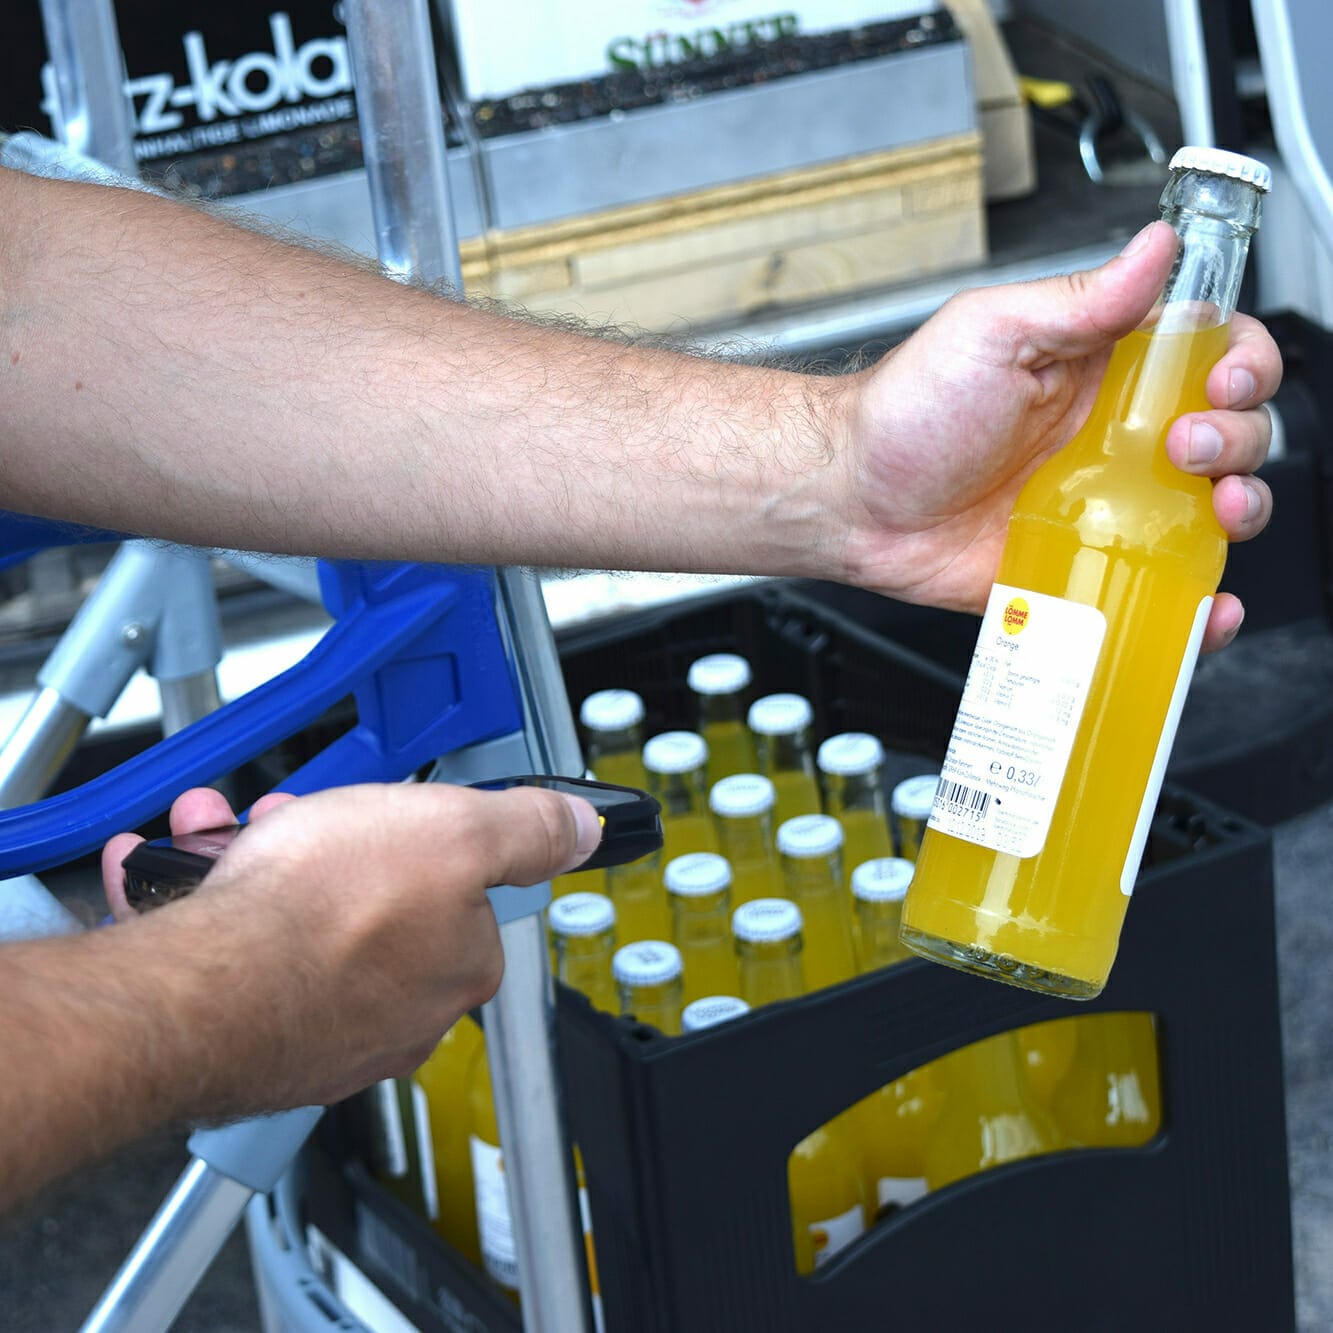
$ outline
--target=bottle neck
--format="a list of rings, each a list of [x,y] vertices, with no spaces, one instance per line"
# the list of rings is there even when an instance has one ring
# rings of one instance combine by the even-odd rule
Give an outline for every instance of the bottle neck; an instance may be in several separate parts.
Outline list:
[[[624,1015],[633,1015],[638,1021],[649,1024],[670,1035],[678,1035],[680,1031],[680,1017],[682,1005],[682,980],[678,977],[655,985],[619,986],[620,1012]]]
[[[879,772],[877,770],[869,774],[845,776],[823,773],[822,780],[826,801],[826,813],[836,816],[845,813],[857,811],[868,811],[886,817],[886,804]]]
[[[855,907],[861,944],[862,972],[875,971],[905,959],[908,955],[899,940],[902,902],[891,901],[878,902],[855,899]]]
[[[781,735],[757,734],[755,740],[759,771],[770,778],[774,773],[789,772],[799,772],[814,778],[816,769],[808,731],[803,729],[797,732]]]
[[[771,814],[766,813],[761,815],[736,817],[718,817],[716,821],[721,852],[733,866],[750,862],[767,860],[772,841],[771,824]]]
[[[724,889],[715,893],[692,895],[670,893],[674,939],[678,946],[684,943],[723,937],[729,935],[730,903],[730,892]]]
[[[796,936],[786,940],[758,942],[736,940],[742,998],[753,1007],[797,997],[804,993],[804,979],[801,955],[802,949],[800,937]]]
[[[598,1008],[614,1011],[616,1007],[611,968],[615,945],[613,933],[609,931],[587,936],[555,936],[556,974],[561,982],[583,993]]]
[[[679,774],[661,774],[649,771],[648,776],[651,794],[655,796],[661,804],[663,817],[670,818],[707,812],[707,785],[703,768]]]
[[[700,732],[710,725],[726,723],[739,723],[744,721],[746,710],[743,694],[738,692],[727,694],[702,694],[698,696],[698,706],[697,711],[700,722]]]
[[[1196,171],[1176,172],[1162,194],[1162,216],[1178,232],[1179,248],[1170,276],[1143,328],[1156,332],[1191,332],[1228,323],[1234,313],[1240,293],[1250,239],[1261,220],[1261,194],[1252,185],[1237,179]]]
[[[823,894],[842,892],[842,877],[840,857],[836,852],[826,856],[802,857],[782,856],[781,861],[784,878],[790,896],[798,903],[804,899]]]

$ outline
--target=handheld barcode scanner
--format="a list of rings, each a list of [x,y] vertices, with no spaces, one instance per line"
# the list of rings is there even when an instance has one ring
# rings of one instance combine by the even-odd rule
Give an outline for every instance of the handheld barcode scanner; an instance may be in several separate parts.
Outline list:
[[[481,790],[503,790],[520,786],[541,787],[582,797],[594,805],[603,826],[602,840],[590,858],[570,873],[627,864],[660,849],[664,843],[659,801],[644,791],[589,780],[537,775],[522,775],[470,784]],[[141,843],[122,862],[127,903],[140,913],[159,907],[191,893],[234,839],[244,831],[245,825],[235,825]]]

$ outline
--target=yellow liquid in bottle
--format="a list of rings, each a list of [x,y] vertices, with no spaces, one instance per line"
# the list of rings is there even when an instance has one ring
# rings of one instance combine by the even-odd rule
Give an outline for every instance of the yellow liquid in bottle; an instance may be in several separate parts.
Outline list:
[[[712,816],[706,808],[683,814],[667,815],[664,809],[663,818],[664,843],[661,858],[664,865],[676,857],[696,852],[714,852],[718,850],[717,835]]]
[[[683,961],[683,1005],[708,996],[734,995],[739,987],[738,965],[729,927],[731,909],[729,893],[724,889],[715,894],[677,898],[673,905],[673,932],[671,938],[681,953]]]
[[[434,1226],[441,1237],[474,1264],[481,1266],[469,1136],[469,1073],[473,1059],[483,1044],[481,1028],[466,1014],[445,1033],[432,1056],[413,1075],[427,1097],[439,1210]]]
[[[934,1190],[978,1172],[1009,1162],[1055,1150],[1064,1144],[1054,1121],[1028,1089],[1015,1032],[994,1036],[935,1061],[944,1090],[945,1109],[929,1131],[924,1160],[928,1189]]]
[[[1068,1071],[1052,1099],[1051,1108],[1058,1125],[1071,1144],[1087,1147],[1133,1147],[1151,1140],[1161,1127],[1159,1058],[1155,1029],[1150,1013],[1113,1013],[1093,1015],[1077,1020],[1077,1048]]]
[[[933,1063],[913,1070],[856,1104],[852,1112],[860,1147],[865,1194],[875,1218],[887,1216],[926,1194],[925,1150],[931,1128],[943,1109],[943,1090]]]
[[[708,781],[710,786],[723,777],[756,771],[756,757],[754,739],[744,721],[738,718],[708,722],[701,729],[708,746],[709,756],[707,766]]]
[[[608,891],[616,910],[616,940],[620,945],[643,940],[671,940],[671,915],[666,893],[662,883],[660,853],[628,865],[609,868],[607,874]]]
[[[1020,1029],[1017,1034],[1029,1086],[1040,1102],[1049,1109],[1057,1089],[1067,1074],[1074,1059],[1081,1024],[1090,1020],[1081,1017],[1048,1021]]]
[[[864,1231],[866,1211],[855,1148],[842,1117],[816,1130],[796,1145],[787,1163],[797,1272],[809,1274]]]
[[[929,955],[1040,989],[1086,999],[1100,992],[1112,964],[1128,899],[1120,884],[1160,738],[1199,607],[1218,587],[1227,543],[1213,512],[1211,482],[1183,474],[1168,461],[1163,443],[1168,424],[1183,413],[1206,409],[1205,376],[1227,346],[1225,326],[1188,333],[1132,333],[1116,345],[1090,419],[1073,442],[1035,473],[1018,497],[997,579],[1001,583],[1097,607],[1106,618],[1106,633],[1042,851],[1021,859],[927,828],[903,914],[904,939]]]
[[[475,1053],[469,1070],[468,1087],[469,1124],[477,1223],[483,1268],[502,1291],[517,1304],[519,1280],[512,1214],[504,1173],[498,1124],[484,1043]]]
[[[787,820],[801,815],[821,813],[822,805],[817,779],[813,774],[795,769],[785,769],[767,773],[776,790],[776,802],[773,819],[774,829]]]
[[[850,887],[851,875],[857,866],[871,860],[893,856],[893,844],[887,822],[877,811],[867,810],[843,810],[836,815],[844,831],[843,861],[845,886]]]
[[[858,972],[853,939],[851,898],[842,887],[840,874],[835,877],[828,865],[799,862],[794,871],[790,864],[786,884],[786,895],[800,907],[803,921],[803,970],[806,989],[810,992],[841,983]]]

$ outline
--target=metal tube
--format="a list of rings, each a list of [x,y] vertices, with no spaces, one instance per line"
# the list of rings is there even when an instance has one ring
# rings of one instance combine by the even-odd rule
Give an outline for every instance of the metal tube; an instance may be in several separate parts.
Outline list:
[[[215,710],[221,702],[216,672],[210,668],[195,675],[173,679],[162,679],[158,681],[162,712],[162,728],[164,736],[170,736]]]
[[[371,196],[379,259],[386,272],[399,279],[430,284],[445,280],[461,291],[461,264],[448,188],[444,126],[429,14],[425,0],[402,0],[392,5],[369,0],[346,0],[344,10],[354,74],[365,165]]]
[[[525,1328],[553,1333],[581,1333],[591,1328],[584,1251],[572,1168],[560,1108],[553,993],[541,921],[535,914],[502,925],[506,975],[497,996],[484,1008],[491,1073],[512,1204]],[[347,0],[344,10],[355,74],[364,152],[381,264],[395,278],[432,283],[445,278],[461,289],[461,268],[448,189],[443,118],[426,0],[385,5],[369,0]],[[514,574],[502,574],[501,610],[523,687],[528,754],[537,770],[577,773],[582,765],[545,615]]]
[[[69,702],[54,688],[46,685],[38,691],[0,751],[0,808],[8,809],[26,804],[43,796],[77,744],[89,722],[89,716]]]
[[[112,0],[41,0],[41,12],[57,90],[59,136],[68,146],[132,177],[139,174],[133,146],[134,128],[131,104],[125,92],[125,71]]]
[[[592,1327],[585,1272],[586,1257],[576,1210],[576,1182],[560,1113],[562,1091],[553,1054],[554,996],[542,918],[535,913],[500,926],[505,959],[504,979],[496,996],[482,1008],[490,1072],[510,1199],[524,1327],[530,1333],[579,1333]]]
[[[197,1159],[187,1167],[82,1328],[82,1333],[154,1333],[168,1329],[243,1213],[254,1192]]]

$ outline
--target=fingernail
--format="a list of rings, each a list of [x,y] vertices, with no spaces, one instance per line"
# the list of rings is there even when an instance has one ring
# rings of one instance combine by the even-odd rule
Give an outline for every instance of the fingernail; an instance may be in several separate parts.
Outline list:
[[[1188,438],[1187,461],[1192,464],[1205,464],[1216,460],[1221,453],[1223,442],[1219,431],[1206,421],[1196,421],[1191,424]]]
[[[1246,480],[1244,484],[1246,496],[1246,507],[1243,517],[1246,522],[1251,521],[1257,517],[1260,511],[1262,502],[1258,490]]]
[[[1150,223],[1139,231],[1122,250],[1121,257],[1130,257],[1142,250],[1147,243],[1148,236],[1156,224]]]
[[[602,822],[595,809],[587,800],[562,793],[574,813],[577,826],[577,839],[575,853],[571,861],[570,868],[580,865],[590,857],[600,844],[602,833]]]
[[[1250,401],[1256,391],[1256,382],[1254,377],[1247,369],[1237,368],[1230,372],[1228,384],[1229,402],[1230,406],[1239,406]]]
[[[1240,608],[1240,615],[1235,625],[1231,628],[1226,637],[1226,642],[1229,643],[1234,640],[1243,624],[1245,617],[1245,610],[1243,604]]]

